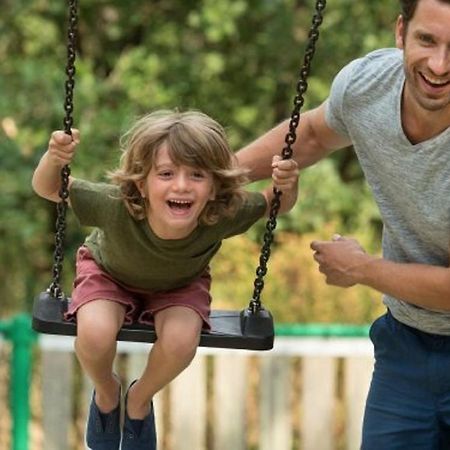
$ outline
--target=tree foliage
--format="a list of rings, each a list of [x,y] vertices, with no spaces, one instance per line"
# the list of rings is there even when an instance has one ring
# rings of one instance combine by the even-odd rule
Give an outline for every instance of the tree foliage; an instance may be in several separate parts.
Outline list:
[[[313,0],[128,0],[79,0],[79,28],[75,104],[75,126],[81,130],[82,140],[73,168],[74,175],[96,180],[117,163],[119,138],[136,116],[158,108],[200,109],[217,119],[227,128],[232,146],[238,149],[290,114],[297,76],[302,60],[313,9]],[[34,196],[30,184],[32,172],[44,150],[52,130],[62,128],[66,31],[66,2],[46,0],[3,0],[0,25],[0,178],[4,192],[0,199],[0,268],[4,281],[0,286],[2,314],[30,307],[33,295],[47,286],[49,282],[55,213],[54,206]],[[301,200],[290,216],[280,219],[280,229],[296,234],[317,233],[335,223],[344,232],[364,232],[368,242],[378,242],[379,218],[350,149],[306,171],[302,179]],[[390,1],[360,2],[353,0],[334,0],[328,4],[310,79],[305,108],[315,106],[326,98],[332,78],[343,64],[377,47],[392,46],[397,6]],[[67,240],[66,289],[70,289],[74,251],[81,241],[84,233],[69,214]],[[262,224],[249,234],[255,239],[261,235]],[[247,277],[239,282],[247,285],[252,282]]]

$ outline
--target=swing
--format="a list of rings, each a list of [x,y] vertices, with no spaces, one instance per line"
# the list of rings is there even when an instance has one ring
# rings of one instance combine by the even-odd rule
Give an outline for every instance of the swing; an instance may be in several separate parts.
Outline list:
[[[281,192],[274,188],[274,196],[271,206],[256,274],[253,296],[247,308],[241,311],[213,310],[210,315],[211,331],[201,333],[199,346],[255,350],[268,350],[273,347],[274,335],[274,325],[271,313],[263,307],[260,298],[264,285],[264,277],[267,272],[267,263],[270,256],[273,233],[277,225],[276,220],[280,205]],[[57,212],[53,269],[53,281],[47,290],[39,294],[34,300],[32,326],[37,332],[59,335],[76,336],[76,323],[63,320],[70,300],[61,290],[60,281],[64,256],[63,244],[64,242],[70,168],[66,165],[61,171],[61,187],[60,194],[61,200],[56,206]],[[300,110],[304,102],[303,96],[307,89],[307,79],[319,34],[319,28],[322,22],[322,15],[327,0],[316,0],[315,11],[308,37],[309,41],[305,51],[304,59],[296,88],[297,92],[287,134],[285,138],[286,145],[282,151],[282,159],[290,159],[293,152],[291,147],[296,139],[296,131],[300,118]],[[75,47],[78,21],[77,0],[69,0],[69,13],[65,94],[65,103],[64,132],[70,135],[73,122],[73,94],[75,82]],[[129,326],[124,324],[118,335],[116,340],[153,343],[157,338],[154,328],[147,325],[134,324]]]

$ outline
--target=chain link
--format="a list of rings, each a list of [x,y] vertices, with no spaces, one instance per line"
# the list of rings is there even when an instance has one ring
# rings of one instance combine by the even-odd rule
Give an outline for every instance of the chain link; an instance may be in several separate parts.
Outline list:
[[[69,194],[68,187],[70,172],[70,167],[67,165],[61,169],[61,187],[59,193],[61,200],[57,205],[57,212],[53,269],[53,280],[48,289],[48,291],[52,297],[62,300],[63,307],[67,306],[66,298],[60,286],[61,280],[62,268],[64,257],[64,247],[66,223],[67,201]],[[65,114],[63,122],[64,128],[64,132],[69,135],[72,135],[71,129],[73,124],[73,98],[75,83],[75,72],[76,46],[78,15],[77,0],[69,0],[69,12],[67,38],[67,54],[65,92],[65,99],[64,106]]]
[[[308,36],[308,41],[304,56],[303,65],[299,74],[299,79],[296,86],[296,95],[293,102],[294,106],[291,116],[288,131],[285,137],[285,142],[286,146],[282,149],[281,155],[283,159],[287,159],[291,158],[293,153],[292,146],[296,140],[296,130],[300,121],[300,110],[304,103],[304,95],[308,86],[307,82],[315,49],[316,43],[319,37],[319,28],[323,20],[323,12],[326,6],[326,0],[317,0],[310,30]],[[267,265],[271,252],[271,246],[273,242],[273,232],[277,225],[277,217],[280,206],[280,199],[282,192],[274,188],[274,197],[271,204],[269,218],[266,224],[266,230],[263,239],[263,243],[259,260],[259,265],[256,270],[256,277],[254,283],[254,290],[252,298],[249,304],[249,308],[254,314],[262,309],[260,297],[264,286],[264,277],[267,272]]]

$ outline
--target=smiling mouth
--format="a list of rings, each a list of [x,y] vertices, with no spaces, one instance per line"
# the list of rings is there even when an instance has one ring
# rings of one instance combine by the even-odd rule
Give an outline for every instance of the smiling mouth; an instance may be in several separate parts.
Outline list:
[[[193,203],[194,202],[189,201],[175,200],[168,200],[167,203],[169,207],[173,210],[178,211],[186,211],[190,209]]]
[[[433,77],[428,76],[422,73],[419,73],[421,77],[425,82],[428,85],[433,88],[442,88],[450,84],[450,80],[441,79]]]

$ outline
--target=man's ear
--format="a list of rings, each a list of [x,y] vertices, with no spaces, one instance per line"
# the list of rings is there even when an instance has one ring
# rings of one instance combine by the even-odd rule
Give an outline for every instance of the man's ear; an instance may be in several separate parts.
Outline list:
[[[406,26],[404,21],[403,16],[400,15],[397,19],[395,31],[395,39],[397,48],[402,49],[404,48],[404,38],[406,31]]]

